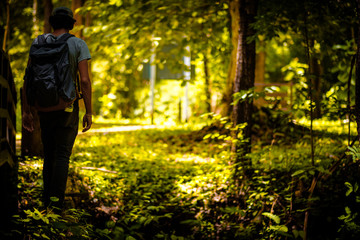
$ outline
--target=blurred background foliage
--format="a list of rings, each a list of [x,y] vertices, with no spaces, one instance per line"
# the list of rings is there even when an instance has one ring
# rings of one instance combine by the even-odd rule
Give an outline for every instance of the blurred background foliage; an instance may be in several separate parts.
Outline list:
[[[92,56],[92,76],[95,114],[104,118],[131,119],[136,118],[145,119],[149,117],[150,110],[149,89],[149,77],[144,74],[152,53],[156,52],[156,63],[159,70],[166,68],[175,73],[180,73],[176,79],[164,79],[158,76],[155,89],[155,113],[156,119],[178,121],[180,108],[184,111],[184,83],[183,72],[188,70],[183,61],[183,56],[190,56],[193,68],[189,91],[189,106],[192,118],[211,111],[220,113],[224,104],[223,97],[228,81],[232,45],[231,38],[234,33],[231,23],[230,0],[193,1],[125,0],[88,0],[84,1],[52,0],[54,7],[64,5],[72,8],[83,20],[72,32],[83,38],[89,46]],[[257,76],[262,75],[265,83],[293,83],[294,98],[291,103],[295,116],[304,117],[308,108],[309,78],[314,78],[313,94],[316,107],[316,117],[326,116],[332,118],[337,118],[342,109],[346,109],[348,77],[351,59],[355,53],[356,45],[354,40],[357,35],[356,8],[355,0],[338,1],[334,0],[322,1],[303,1],[295,0],[284,2],[279,0],[269,1],[260,0],[258,13],[254,27],[258,33],[250,39],[257,42],[257,54],[264,56],[265,71],[257,69]],[[36,0],[10,0],[10,31],[6,43],[6,50],[10,56],[12,69],[18,90],[21,86],[29,48],[33,38],[42,33],[44,22],[44,1]],[[3,44],[6,24],[6,1],[1,1],[0,40]],[[351,90],[351,99],[354,99],[354,86]],[[174,46],[168,51],[164,51],[169,45]],[[74,9],[75,2],[82,7]],[[288,92],[289,88],[283,87],[282,91]],[[307,58],[307,48],[311,57]],[[190,52],[185,49],[190,46]],[[352,79],[351,86],[355,84]]]

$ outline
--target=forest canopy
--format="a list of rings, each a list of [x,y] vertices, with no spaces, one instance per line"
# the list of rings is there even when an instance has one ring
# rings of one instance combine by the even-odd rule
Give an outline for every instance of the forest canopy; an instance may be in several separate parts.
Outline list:
[[[183,92],[184,80],[184,71],[189,70],[183,60],[184,56],[191,57],[192,71],[190,83],[190,107],[193,117],[208,112],[222,112],[223,108],[232,102],[224,97],[231,87],[234,68],[231,61],[237,56],[231,53],[236,46],[233,41],[238,31],[234,23],[240,14],[234,10],[235,1],[103,1],[88,0],[70,4],[65,1],[53,1],[53,5],[80,6],[75,11],[79,17],[78,24],[73,32],[86,39],[92,54],[92,73],[95,100],[94,105],[95,113],[104,117],[116,117],[128,118],[149,116],[149,76],[143,73],[148,71],[151,55],[155,53],[159,80],[157,86],[165,86],[155,94],[158,117],[177,119],[178,103],[181,94],[168,94],[166,88],[177,86],[177,92]],[[303,116],[308,106],[308,76],[314,76],[313,87],[316,117],[337,115],[339,109],[346,105],[347,85],[351,59],[356,50],[357,23],[355,1],[275,1],[259,1],[255,21],[251,26],[255,31],[255,35],[248,37],[248,41],[256,41],[257,63],[255,82],[278,83],[292,83],[296,97],[291,104],[297,116]],[[21,86],[28,50],[33,38],[42,32],[45,23],[44,14],[44,1],[24,1],[10,0],[10,10],[9,33],[6,40],[6,50],[10,55],[17,86]],[[4,0],[1,7],[1,40],[3,44],[7,14]],[[164,69],[171,73],[162,77],[160,73]],[[166,77],[173,78],[175,74],[175,83],[166,81]],[[354,99],[354,88],[351,88],[351,99]]]

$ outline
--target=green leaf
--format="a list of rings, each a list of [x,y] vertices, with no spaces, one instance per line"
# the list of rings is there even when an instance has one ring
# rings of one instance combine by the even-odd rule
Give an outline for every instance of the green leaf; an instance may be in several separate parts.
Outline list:
[[[301,174],[305,172],[306,171],[302,169],[300,170],[299,170],[293,173],[291,176],[294,177]]]
[[[288,227],[284,225],[271,225],[270,228],[272,230],[283,232],[288,232]]]
[[[59,200],[59,198],[55,197],[50,197],[50,200],[53,202],[58,202]]]
[[[204,140],[209,138],[213,135],[210,133],[206,134],[203,138]]]
[[[126,240],[135,240],[137,239],[131,236],[128,236],[127,235]]]
[[[41,237],[45,239],[50,239],[44,232],[42,235],[41,233]]]
[[[345,182],[345,186],[349,189],[346,191],[346,196],[349,196],[353,191],[353,187],[349,182]]]
[[[359,187],[358,183],[356,182],[354,185],[354,192],[356,193],[358,191]]]
[[[139,223],[143,224],[147,219],[143,216],[141,218],[140,216]]]
[[[277,224],[281,223],[280,222],[280,217],[278,217],[278,216],[268,212],[265,212],[261,214],[269,218],[275,222]]]
[[[346,206],[345,209],[346,214],[351,215],[351,209],[350,208]]]

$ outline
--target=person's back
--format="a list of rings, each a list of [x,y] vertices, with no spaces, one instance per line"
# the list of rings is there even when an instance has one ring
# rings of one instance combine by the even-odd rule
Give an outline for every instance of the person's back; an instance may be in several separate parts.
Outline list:
[[[77,98],[76,75],[77,65],[70,63],[70,56],[75,54],[70,54],[68,40],[76,36],[69,33],[64,33],[57,37],[51,34],[44,34],[37,37],[31,46],[30,51],[30,61],[26,70],[25,80],[27,89],[25,89],[28,103],[36,108],[37,110],[42,112],[60,110],[70,106]]]
[[[70,106],[60,110],[52,111],[38,111],[40,122],[42,140],[44,148],[44,163],[43,170],[44,188],[43,199],[46,207],[50,205],[61,208],[63,204],[68,173],[69,160],[78,131],[79,111],[78,98]],[[80,73],[81,88],[83,96],[86,112],[83,118],[83,133],[91,128],[92,120],[91,93],[91,84],[88,71],[88,61],[91,57],[86,43],[80,38],[72,37],[67,40],[69,55],[69,60],[73,77],[75,79],[78,72]],[[75,21],[71,10],[65,7],[55,8],[49,20],[54,30],[53,33],[44,34],[45,40],[50,43],[55,41],[72,29]],[[34,130],[32,116],[25,91],[23,91],[23,125],[25,129],[31,132]],[[39,40],[38,38],[34,40],[33,44],[37,44]],[[27,80],[25,78],[24,85],[24,89],[26,89]]]

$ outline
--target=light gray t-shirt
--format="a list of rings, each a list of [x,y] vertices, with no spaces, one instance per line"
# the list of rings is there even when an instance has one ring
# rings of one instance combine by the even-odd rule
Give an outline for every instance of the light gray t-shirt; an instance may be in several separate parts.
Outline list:
[[[69,49],[69,59],[73,74],[73,79],[76,79],[76,77],[78,69],[78,63],[83,60],[90,60],[91,58],[90,52],[87,45],[84,40],[81,39],[76,37],[70,37],[67,41],[67,42]],[[61,37],[63,34],[56,36],[50,33],[46,33],[48,34],[44,34],[44,36],[46,40],[46,42],[50,43]],[[37,44],[38,42],[38,38],[36,38],[33,42],[32,44]]]

